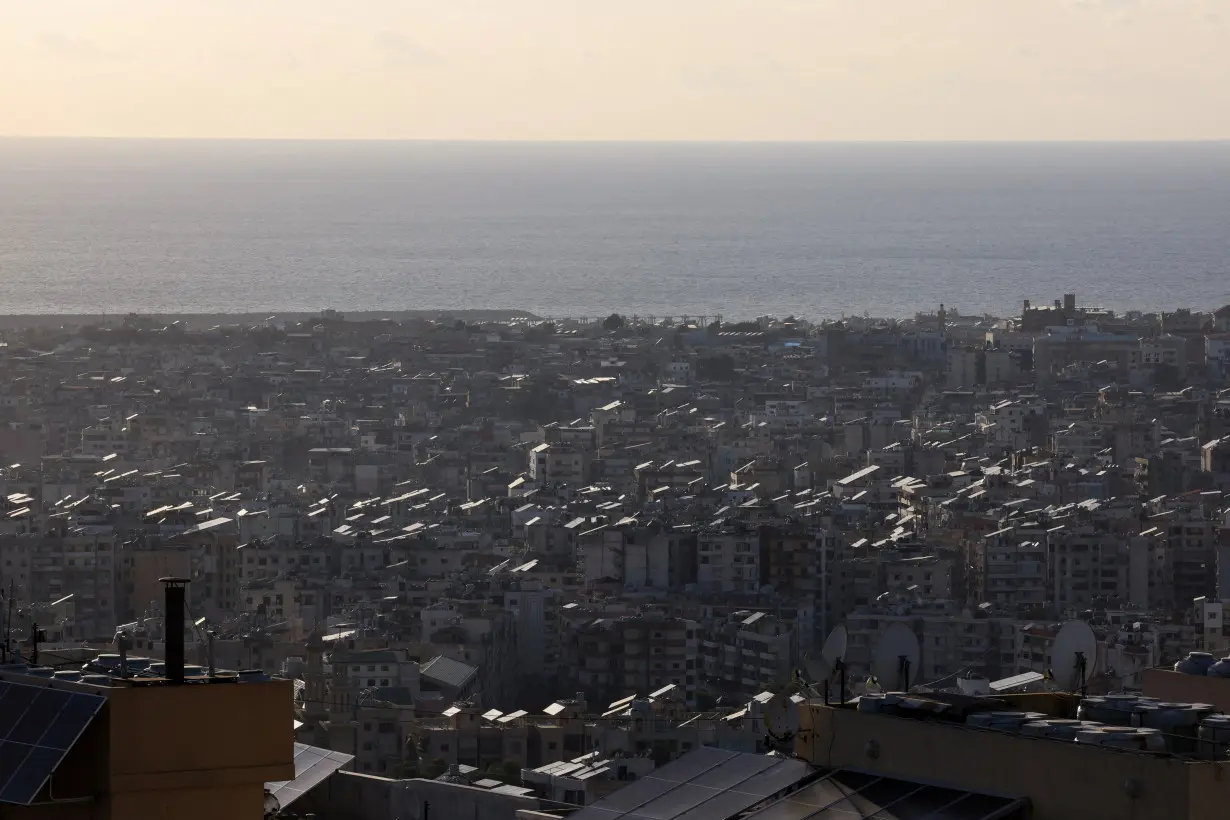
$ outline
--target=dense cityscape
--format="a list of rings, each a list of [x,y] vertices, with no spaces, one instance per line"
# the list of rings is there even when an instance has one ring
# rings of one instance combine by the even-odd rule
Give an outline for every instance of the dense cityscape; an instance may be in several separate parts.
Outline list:
[[[948,791],[970,810],[938,817],[1173,817],[1170,800],[1218,802],[1213,768],[1230,746],[1230,665],[1222,603],[1230,578],[1230,307],[1117,315],[1065,297],[1002,319],[942,307],[906,320],[610,316],[603,318],[305,316],[211,326],[137,316],[80,325],[11,327],[2,337],[0,554],[0,704],[23,704],[0,729],[0,816],[83,792],[96,776],[116,818],[178,790],[181,799],[283,817],[424,818],[616,818],[677,790],[621,794],[725,771],[683,817],[754,817],[780,799],[822,814],[818,783],[859,793],[869,772],[906,807]],[[25,740],[18,733],[52,691],[109,711],[109,721],[71,720],[60,702]],[[1076,773],[1115,784],[1087,813],[1088,792],[1045,787]],[[192,769],[207,774],[140,787],[123,780]],[[58,726],[71,735],[51,764],[37,758]],[[780,784],[748,795],[731,785],[755,775]],[[936,768],[935,749],[969,766]],[[196,741],[175,752],[170,725]],[[227,770],[234,788],[201,785]],[[1181,776],[1155,762],[1182,759]],[[93,732],[111,745],[81,747]]]

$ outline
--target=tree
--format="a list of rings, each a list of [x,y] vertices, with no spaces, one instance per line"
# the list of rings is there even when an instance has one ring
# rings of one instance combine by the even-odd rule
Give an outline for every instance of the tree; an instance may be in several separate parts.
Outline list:
[[[448,771],[448,764],[443,759],[437,758],[429,762],[423,772],[422,777],[429,779],[434,779],[442,775]]]
[[[615,331],[623,328],[625,323],[623,317],[616,313],[611,313],[603,322],[604,329],[608,331]]]

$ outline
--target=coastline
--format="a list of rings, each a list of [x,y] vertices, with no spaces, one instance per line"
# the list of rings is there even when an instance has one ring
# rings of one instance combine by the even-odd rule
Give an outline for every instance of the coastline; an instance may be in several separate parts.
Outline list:
[[[0,330],[24,330],[46,328],[120,325],[129,316],[134,315],[167,323],[182,322],[190,329],[199,330],[221,325],[261,325],[271,318],[281,322],[288,321],[295,322],[321,316],[321,311],[285,311],[269,310],[240,313],[182,313],[34,314],[0,314]],[[348,321],[377,321],[384,320],[403,321],[415,319],[435,319],[446,317],[475,321],[506,321],[515,318],[537,320],[541,318],[527,311],[509,310],[470,310],[337,311]]]

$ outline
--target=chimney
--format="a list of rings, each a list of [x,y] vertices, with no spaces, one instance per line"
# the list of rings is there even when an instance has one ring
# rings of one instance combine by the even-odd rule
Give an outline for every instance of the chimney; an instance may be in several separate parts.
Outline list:
[[[1029,312],[1031,308],[1031,304],[1030,300],[1026,299],[1023,303],[1023,310],[1025,313]]]
[[[166,577],[159,580],[165,587],[164,628],[164,654],[165,676],[172,684],[182,684],[184,680],[185,652],[184,639],[186,600],[186,586],[190,581],[185,578]]]
[[[1076,309],[1076,294],[1065,294],[1063,298],[1063,306],[1066,313],[1074,313]]]

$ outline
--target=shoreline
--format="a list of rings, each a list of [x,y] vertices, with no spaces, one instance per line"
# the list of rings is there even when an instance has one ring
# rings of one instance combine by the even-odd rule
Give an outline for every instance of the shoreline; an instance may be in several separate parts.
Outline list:
[[[118,326],[129,316],[168,322],[181,322],[189,328],[195,330],[207,329],[218,325],[260,325],[273,318],[279,321],[301,321],[322,315],[322,311],[282,311],[270,310],[238,313],[183,313],[147,312],[87,314],[0,314],[0,330],[22,330],[67,327]],[[541,320],[537,315],[528,311],[468,309],[462,310],[340,311],[336,311],[346,321],[367,321],[453,318],[474,321],[505,321],[517,318]]]

